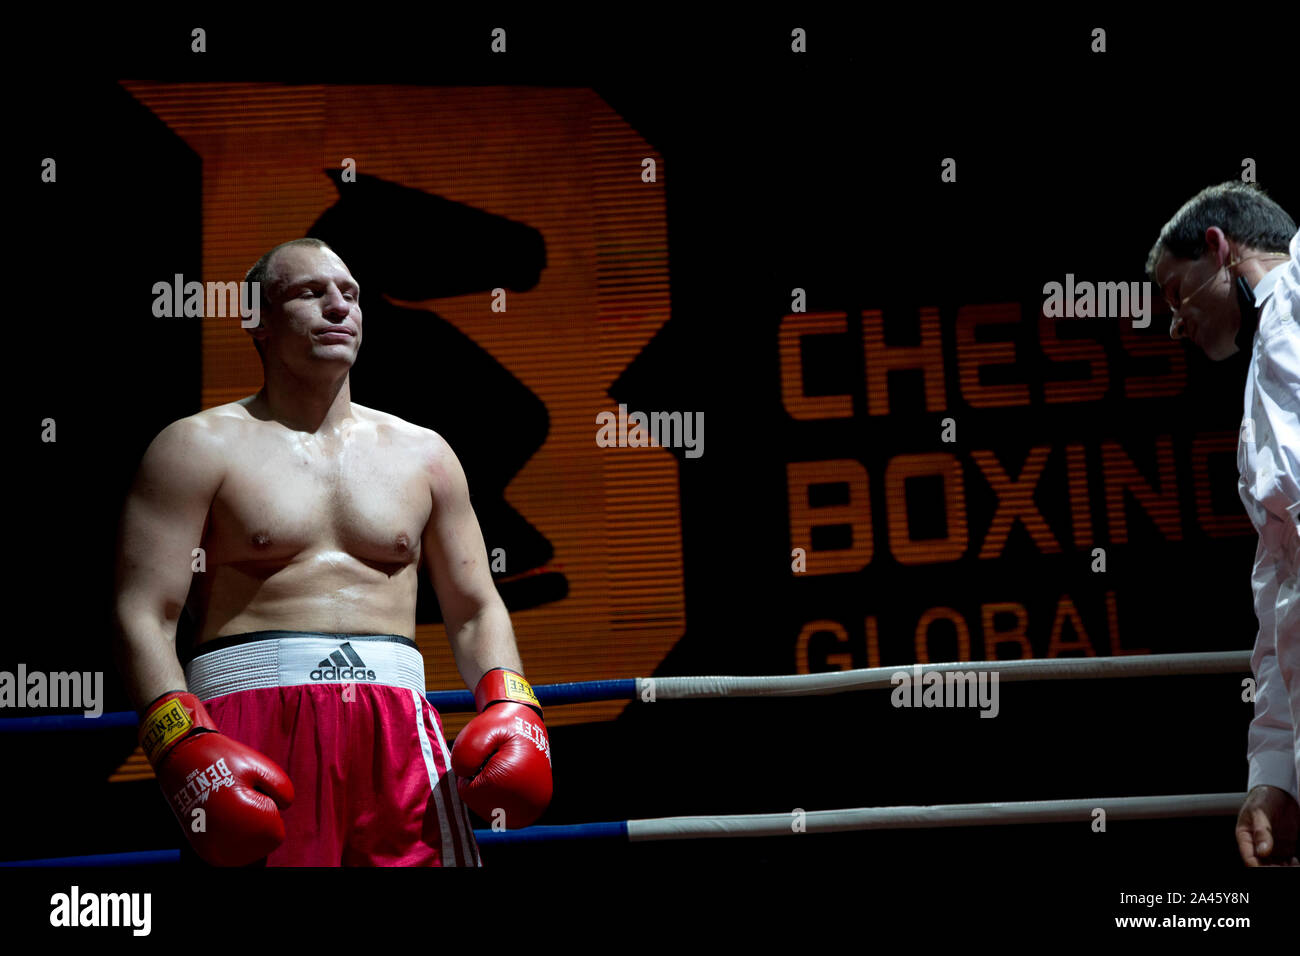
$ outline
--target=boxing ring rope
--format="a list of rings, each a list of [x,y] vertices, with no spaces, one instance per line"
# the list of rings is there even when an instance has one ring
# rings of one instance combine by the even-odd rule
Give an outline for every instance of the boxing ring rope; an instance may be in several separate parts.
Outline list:
[[[1246,795],[1242,793],[1210,794],[981,803],[810,811],[800,811],[800,830],[794,829],[794,812],[654,818],[613,823],[560,826],[535,826],[515,831],[475,831],[476,838],[483,844],[550,841],[578,838],[624,837],[631,842],[700,838],[782,836],[799,833],[832,833],[885,829],[913,829],[992,825],[1077,822],[1090,822],[1095,809],[1104,809],[1108,821],[1201,816],[1236,815]]]
[[[993,825],[1088,822],[1097,808],[1104,810],[1109,821],[1228,815],[1237,815],[1246,793],[1208,794],[1082,799],[802,811],[799,831],[794,828],[794,812],[713,816],[685,816],[571,825],[542,825],[507,831],[475,829],[475,838],[482,845],[567,841],[575,839],[611,839],[639,842],[695,838],[792,836],[800,832],[831,833],[883,829],[911,829]],[[180,849],[0,862],[0,867],[105,866],[174,864],[180,861]]]
[[[716,816],[686,816],[567,825],[534,826],[511,831],[474,830],[476,840],[484,845],[580,839],[614,839],[635,842],[694,838],[755,837],[881,829],[925,828],[1088,821],[1098,807],[1114,820],[1235,815],[1245,798],[1245,793],[1201,794],[800,811],[798,829],[794,812]],[[798,697],[895,687],[896,674],[997,673],[1000,681],[1113,678],[1238,673],[1249,670],[1250,651],[1231,651],[1111,657],[944,663],[871,668],[829,673],[759,677],[662,677],[563,683],[534,687],[543,706],[605,700],[674,700],[737,697]],[[91,718],[75,715],[0,719],[0,733],[97,729],[135,725],[136,715],[129,710]],[[180,861],[180,849],[0,862],[0,867],[103,866],[175,864]],[[443,691],[426,694],[431,704],[443,712],[472,711],[475,703],[469,691]]]
[[[762,697],[797,697],[880,689],[894,686],[894,675],[905,673],[912,677],[929,673],[997,673],[1000,682],[1036,680],[1093,679],[1235,673],[1249,671],[1250,651],[1234,651],[1100,657],[953,662],[868,668],[817,674],[766,676],[715,676],[632,678],[537,685],[533,689],[543,707],[585,702],[625,700],[634,701]],[[135,726],[138,718],[133,711],[121,711],[90,718],[78,714],[0,719],[0,733],[58,732]],[[430,691],[425,697],[441,713],[472,712],[475,708],[471,691]]]

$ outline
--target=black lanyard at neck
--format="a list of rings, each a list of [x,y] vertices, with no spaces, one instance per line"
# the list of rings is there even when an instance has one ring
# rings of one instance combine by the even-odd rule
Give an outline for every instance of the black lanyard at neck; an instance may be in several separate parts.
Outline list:
[[[1255,302],[1253,291],[1244,277],[1238,276],[1236,281],[1237,293],[1241,316],[1241,323],[1235,339],[1235,343],[1239,350],[1248,353],[1252,350],[1254,336],[1257,328],[1259,315]]]

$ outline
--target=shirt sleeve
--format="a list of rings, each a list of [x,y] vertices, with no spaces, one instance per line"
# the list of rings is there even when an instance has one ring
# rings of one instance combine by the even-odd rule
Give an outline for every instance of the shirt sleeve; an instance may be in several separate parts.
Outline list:
[[[1256,464],[1257,474],[1252,496],[1269,512],[1270,518],[1284,524],[1281,541],[1293,567],[1300,567],[1300,537],[1297,533],[1297,517],[1300,513],[1300,277],[1296,278],[1297,287],[1293,289],[1288,275],[1282,279],[1266,309],[1270,314],[1261,326],[1259,371],[1256,380],[1256,415],[1262,418]],[[1283,268],[1300,270],[1300,265],[1293,261]]]
[[[1283,682],[1277,658],[1275,613],[1278,584],[1276,563],[1270,558],[1261,541],[1257,549],[1255,569],[1252,577],[1259,627],[1251,662],[1251,668],[1256,680],[1254,715],[1248,733],[1248,790],[1264,783],[1286,791],[1300,802],[1294,751],[1295,729],[1292,724],[1288,691]]]
[[[1300,556],[1300,380],[1300,263],[1295,255],[1300,237],[1292,240],[1292,259],[1287,263],[1261,318],[1260,335],[1261,355],[1256,384],[1256,406],[1266,440],[1257,446],[1256,477],[1252,496],[1266,511],[1252,579],[1259,630],[1251,659],[1256,682],[1255,712],[1248,735],[1249,788],[1264,783],[1283,789],[1299,801],[1292,703],[1279,666],[1279,653],[1291,662],[1300,651],[1300,622],[1295,605]],[[1283,592],[1283,608],[1279,608],[1279,592]]]

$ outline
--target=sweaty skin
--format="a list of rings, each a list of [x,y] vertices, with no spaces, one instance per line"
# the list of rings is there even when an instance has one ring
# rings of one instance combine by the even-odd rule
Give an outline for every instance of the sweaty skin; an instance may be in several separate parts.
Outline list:
[[[417,580],[422,534],[432,513],[431,479],[437,468],[434,433],[352,402],[353,419],[344,419],[336,433],[320,436],[291,431],[265,416],[255,397],[208,410],[196,416],[225,450],[223,472],[203,537],[208,573],[196,576],[190,606],[201,626],[197,642],[225,635],[280,628],[291,621],[295,630],[382,633],[414,637]]]
[[[493,666],[523,672],[508,613],[492,581],[483,537],[471,505],[463,469],[448,444],[433,431],[352,402],[348,373],[358,354],[363,330],[358,287],[343,261],[331,250],[299,247],[284,248],[273,257],[268,308],[252,333],[264,350],[265,385],[256,395],[178,420],[163,430],[147,449],[123,510],[117,568],[114,651],[131,697],[138,708],[186,683],[173,645],[181,611],[188,605],[199,622],[196,645],[222,636],[264,630],[381,633],[414,638],[417,579],[422,557],[439,602],[457,669],[470,689]],[[197,569],[194,548],[204,550],[204,567]]]

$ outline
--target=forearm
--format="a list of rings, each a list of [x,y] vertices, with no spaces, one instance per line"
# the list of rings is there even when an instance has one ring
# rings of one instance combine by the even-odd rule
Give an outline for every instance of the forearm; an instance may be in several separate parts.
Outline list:
[[[1287,635],[1286,622],[1279,627],[1278,611],[1281,604],[1285,620],[1288,601],[1279,601],[1279,592],[1284,582],[1277,560],[1271,558],[1261,534],[1257,547],[1252,582],[1257,620],[1259,624],[1250,664],[1254,680],[1254,711],[1247,738],[1248,790],[1265,783],[1296,796],[1297,791],[1292,704],[1283,675],[1279,654],[1300,656],[1300,650],[1289,641],[1279,648],[1278,638]]]
[[[186,688],[186,681],[175,650],[175,621],[170,626],[149,616],[135,616],[127,619],[119,618],[114,646],[114,657],[133,706],[138,710],[168,691]]]
[[[488,604],[448,635],[458,670],[467,687],[473,691],[485,672],[493,668],[503,667],[523,674],[523,668],[507,610],[502,602],[497,601]]]

